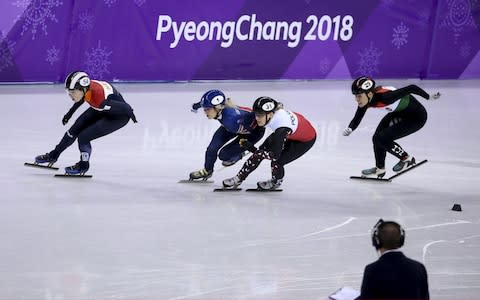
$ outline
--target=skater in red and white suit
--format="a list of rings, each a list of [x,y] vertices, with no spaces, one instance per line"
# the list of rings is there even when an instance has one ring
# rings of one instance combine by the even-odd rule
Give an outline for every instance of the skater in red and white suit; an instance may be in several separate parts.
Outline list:
[[[285,174],[284,165],[285,165],[297,159],[307,152],[314,145],[316,138],[316,131],[307,119],[300,114],[283,109],[283,106],[273,99],[269,97],[260,97],[254,102],[253,109],[258,126],[270,128],[273,132],[258,149],[246,140],[239,141],[243,147],[253,153],[248,159],[236,176],[223,181],[224,188],[233,188],[238,186],[246,179],[249,174],[255,170],[264,159],[271,160],[272,177],[270,180],[257,182],[258,188],[266,190],[275,189],[281,186]]]

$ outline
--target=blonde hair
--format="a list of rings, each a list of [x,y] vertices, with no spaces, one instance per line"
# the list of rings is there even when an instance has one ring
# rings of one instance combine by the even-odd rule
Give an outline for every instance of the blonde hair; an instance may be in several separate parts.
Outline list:
[[[227,98],[224,105],[225,107],[236,108],[237,106],[232,100],[231,98]]]

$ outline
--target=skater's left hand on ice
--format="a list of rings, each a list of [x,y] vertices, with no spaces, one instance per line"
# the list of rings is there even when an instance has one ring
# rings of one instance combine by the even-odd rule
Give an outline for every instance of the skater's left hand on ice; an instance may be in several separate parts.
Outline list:
[[[433,100],[436,100],[440,98],[441,97],[441,93],[439,92],[437,92],[431,95],[430,94],[430,98]]]
[[[241,147],[253,153],[254,152],[258,149],[250,142],[247,139],[243,138],[239,140],[239,143]]]
[[[349,136],[353,131],[352,129],[348,127],[349,128],[347,128],[343,131],[343,135],[345,136]]]

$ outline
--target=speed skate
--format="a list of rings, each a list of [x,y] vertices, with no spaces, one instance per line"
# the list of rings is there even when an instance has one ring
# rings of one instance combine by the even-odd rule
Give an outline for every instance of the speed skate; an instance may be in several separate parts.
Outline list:
[[[94,177],[92,175],[80,174],[70,174],[66,173],[64,174],[55,174],[54,177],[69,178],[90,178]]]
[[[44,169],[55,170],[59,170],[59,168],[52,165],[43,165],[36,163],[31,163],[25,162],[24,165],[25,166],[39,168]]]
[[[210,184],[215,182],[212,180],[205,180],[199,179],[201,180],[189,179],[185,179],[183,180],[179,180],[178,183],[182,183],[199,184]]]
[[[388,178],[364,177],[366,176],[351,176],[350,179],[364,180],[368,181],[385,182],[392,182],[393,179],[406,173],[414,169],[427,162],[429,160],[424,160],[420,162],[400,172],[399,172],[392,176]]]
[[[258,188],[248,188],[244,191],[249,192],[281,192],[284,190],[280,189],[263,189],[256,187]],[[233,188],[228,188],[225,187],[221,188],[216,188],[212,191],[217,192],[229,192],[242,191],[242,188],[237,187]]]

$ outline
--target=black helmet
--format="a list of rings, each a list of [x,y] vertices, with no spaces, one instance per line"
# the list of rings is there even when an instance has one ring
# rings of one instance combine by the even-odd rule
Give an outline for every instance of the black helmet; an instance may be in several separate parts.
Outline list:
[[[351,89],[353,94],[355,95],[364,93],[373,92],[373,91],[375,87],[375,81],[372,79],[368,77],[363,76],[358,78],[353,81]]]
[[[258,114],[264,114],[275,111],[278,106],[278,102],[270,97],[263,96],[258,98],[257,98],[254,103],[252,108],[255,113]]]
[[[76,89],[81,90],[88,89],[90,85],[90,79],[87,73],[80,71],[76,71],[71,73],[66,77],[65,82],[65,89],[70,90],[72,90]]]

